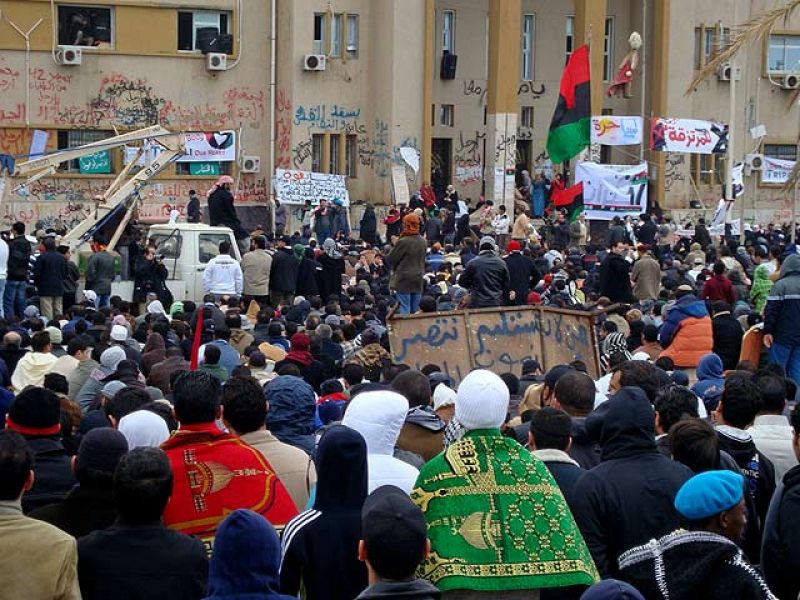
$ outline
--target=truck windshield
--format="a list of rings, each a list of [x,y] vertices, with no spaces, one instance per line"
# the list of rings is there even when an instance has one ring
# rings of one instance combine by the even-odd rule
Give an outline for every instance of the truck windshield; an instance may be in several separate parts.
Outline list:
[[[213,258],[219,254],[219,244],[223,241],[227,241],[233,244],[233,241],[228,233],[201,233],[198,239],[199,263],[204,264],[208,263]]]
[[[178,236],[178,234],[159,233],[150,236],[151,241],[156,245],[156,253],[170,259],[176,259],[180,257],[182,248],[182,237]]]

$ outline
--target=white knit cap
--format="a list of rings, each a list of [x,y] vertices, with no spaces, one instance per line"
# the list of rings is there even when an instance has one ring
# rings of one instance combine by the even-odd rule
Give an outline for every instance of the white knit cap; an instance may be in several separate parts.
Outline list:
[[[456,401],[455,416],[458,421],[466,430],[499,428],[505,420],[509,405],[509,389],[499,376],[487,370],[477,370],[472,372],[463,379],[458,388]]]
[[[114,325],[111,330],[110,335],[111,339],[118,341],[126,341],[128,337],[128,332],[127,328],[121,325]]]
[[[434,411],[438,410],[443,407],[450,406],[456,403],[456,392],[452,389],[443,383],[440,383],[436,388],[433,395],[433,403]]]

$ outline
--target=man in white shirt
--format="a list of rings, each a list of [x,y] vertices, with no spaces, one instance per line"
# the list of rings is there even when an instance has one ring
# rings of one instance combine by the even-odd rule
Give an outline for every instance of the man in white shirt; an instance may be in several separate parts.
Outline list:
[[[219,245],[219,255],[209,261],[203,274],[203,285],[206,293],[215,294],[217,301],[224,295],[241,295],[243,288],[243,276],[241,268],[238,262],[230,256],[231,245],[229,241],[222,241]]]
[[[757,383],[762,393],[762,406],[748,430],[758,450],[773,462],[775,470],[776,483],[782,480],[784,474],[798,463],[792,444],[793,438],[793,430],[787,417],[782,414],[786,405],[787,387],[785,379],[774,375],[769,375],[758,378]]]
[[[509,238],[511,222],[507,213],[505,205],[500,205],[498,209],[498,214],[493,218],[492,223],[496,237],[498,246],[503,250],[506,248]]]

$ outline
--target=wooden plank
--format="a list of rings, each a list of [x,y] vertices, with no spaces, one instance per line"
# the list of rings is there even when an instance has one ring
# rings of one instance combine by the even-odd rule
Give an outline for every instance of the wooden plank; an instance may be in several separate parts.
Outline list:
[[[540,308],[542,345],[544,352],[543,368],[547,369],[554,365],[570,363],[574,360],[580,360],[586,363],[590,375],[595,379],[599,377],[599,367],[591,315],[587,313]]]
[[[499,374],[511,372],[520,377],[523,360],[536,359],[541,361],[542,351],[538,314],[534,307],[518,307],[520,308],[487,309],[466,311],[467,325],[471,347],[471,363],[473,368],[489,369]]]

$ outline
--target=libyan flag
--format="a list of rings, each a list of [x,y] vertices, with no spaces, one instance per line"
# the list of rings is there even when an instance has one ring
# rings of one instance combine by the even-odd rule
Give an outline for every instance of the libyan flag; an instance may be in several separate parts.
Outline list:
[[[569,160],[590,144],[591,99],[590,80],[589,47],[584,45],[574,51],[568,61],[561,79],[559,97],[547,139],[547,151],[552,162],[556,164]]]
[[[565,212],[570,222],[575,221],[584,210],[583,191],[583,182],[580,182],[575,185],[562,191],[554,193],[552,198],[553,204],[556,209]]]

